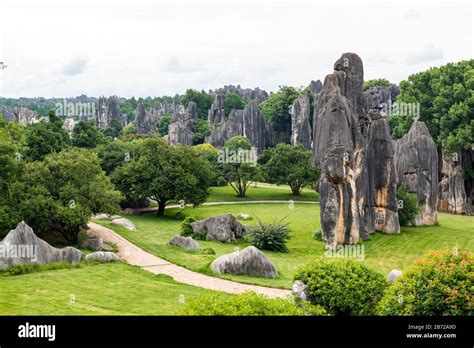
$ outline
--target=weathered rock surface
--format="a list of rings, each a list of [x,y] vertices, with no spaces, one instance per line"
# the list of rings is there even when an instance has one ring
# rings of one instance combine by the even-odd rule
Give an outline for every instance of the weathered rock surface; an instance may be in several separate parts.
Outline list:
[[[257,87],[254,89],[247,88],[243,88],[239,85],[235,86],[231,85],[227,85],[222,88],[215,90],[214,92],[210,91],[210,94],[220,94],[225,95],[228,93],[235,93],[239,95],[241,99],[255,100],[259,103],[267,99],[269,94],[265,91]]]
[[[224,122],[225,118],[224,106],[225,98],[224,94],[217,94],[214,99],[214,101],[210,108],[208,112],[208,120],[209,124],[221,123]]]
[[[306,301],[307,299],[306,286],[301,280],[297,280],[293,283],[292,287],[291,294],[295,297],[297,302]]]
[[[363,93],[367,98],[368,104],[370,108],[376,109],[383,109],[385,113],[388,113],[388,109],[395,100],[398,95],[400,91],[397,85],[392,84],[388,87],[373,86]]]
[[[99,97],[97,104],[96,127],[102,129],[107,128],[113,120],[118,121],[122,126],[126,126],[127,122],[126,115],[122,115],[120,111],[120,99],[116,96],[112,96],[108,98],[104,97]]]
[[[473,214],[474,195],[473,182],[466,179],[464,168],[473,168],[474,151],[459,151],[450,153],[443,149],[441,152],[441,177],[438,186],[438,210],[458,214]],[[469,194],[465,188],[467,183],[471,190]]]
[[[81,251],[72,247],[67,247],[60,249],[54,247],[50,245],[45,241],[36,236],[31,227],[30,227],[23,221],[18,224],[16,228],[10,231],[0,244],[0,268],[7,268],[12,265],[33,264],[31,263],[47,264],[52,262],[65,261],[71,263],[76,263],[80,261],[83,255]]]
[[[310,115],[310,100],[308,94],[300,94],[294,102],[292,106],[291,113],[292,126],[291,145],[301,145],[309,150],[312,148],[312,131],[309,119]]]
[[[97,261],[106,263],[107,262],[120,261],[121,259],[118,255],[112,252],[102,251],[98,251],[89,254],[85,256],[85,260],[88,261]]]
[[[22,106],[18,107],[16,106],[14,107],[0,106],[0,115],[3,115],[5,121],[12,121],[19,124],[23,125],[27,125],[34,124],[47,119],[40,116],[34,111]]]
[[[239,213],[236,218],[239,219],[246,220],[250,219],[250,215],[248,214],[243,213]]]
[[[136,230],[136,227],[133,222],[125,218],[116,218],[111,221],[111,224],[121,226],[131,231],[132,231]]]
[[[71,136],[75,126],[77,124],[75,120],[72,118],[66,118],[64,121],[63,125],[63,129]]]
[[[223,147],[226,141],[231,138],[238,135],[243,135],[243,110],[232,110],[226,120],[218,126],[211,129],[211,134],[206,140],[206,142],[216,147]]]
[[[367,104],[367,96],[362,93],[363,75],[363,66],[360,57],[353,53],[344,53],[334,66],[334,73],[326,76],[322,90],[317,97],[314,110],[313,149],[313,162],[320,167],[322,172],[318,187],[320,193],[321,215],[321,228],[326,247],[333,248],[339,244],[356,244],[360,238],[365,238],[376,229],[389,233],[399,233],[397,206],[395,195],[397,180],[394,162],[394,150],[385,115],[379,109]]]
[[[275,267],[267,257],[259,250],[253,246],[249,246],[241,251],[237,251],[232,253],[223,255],[217,258],[211,263],[210,267],[213,272],[222,274],[223,273],[244,275],[268,277],[273,278],[278,277],[278,273]]]
[[[191,237],[185,237],[177,235],[176,234],[169,242],[170,244],[187,250],[200,250],[200,245]]]
[[[226,243],[234,240],[245,235],[246,231],[245,226],[238,222],[232,214],[223,214],[203,220],[192,222],[190,225],[193,230],[193,232],[201,235],[208,240],[215,240]]]
[[[82,241],[81,246],[81,248],[85,248],[93,250],[100,250],[102,249],[104,245],[103,243],[103,239],[99,237],[92,237]]]
[[[394,269],[388,274],[387,279],[387,281],[391,283],[393,282],[403,274],[400,270]]]
[[[172,118],[169,128],[168,136],[168,140],[171,145],[182,144],[189,145],[193,145],[194,135],[192,128],[194,123],[197,119],[197,106],[195,102],[191,102],[190,101],[186,109],[181,105],[177,108]]]
[[[418,200],[420,211],[416,216],[413,222],[414,226],[425,225],[434,225],[437,221],[438,178],[438,158],[437,147],[424,123],[419,121],[414,121],[408,133],[396,142],[396,158],[397,170],[399,181],[405,184],[408,192],[415,194]]]
[[[320,92],[322,88],[322,84],[320,80],[315,81],[313,80],[312,80],[309,85],[308,88],[309,89],[315,94],[321,93]]]
[[[158,118],[159,111],[155,110],[151,111],[147,111],[143,103],[137,106],[136,118],[137,126],[137,134],[145,134],[153,132],[156,130],[156,125]]]

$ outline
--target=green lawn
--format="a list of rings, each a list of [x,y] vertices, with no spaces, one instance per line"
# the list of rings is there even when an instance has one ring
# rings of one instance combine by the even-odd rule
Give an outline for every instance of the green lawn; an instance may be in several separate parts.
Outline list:
[[[178,283],[165,276],[157,276],[133,266],[123,263],[91,265],[73,269],[64,269],[14,276],[8,276],[0,277],[0,315],[173,315],[182,307],[187,299],[206,293],[211,293],[211,291]],[[231,296],[222,292],[220,296]]]
[[[230,212],[236,215],[240,213],[250,214],[254,219],[245,223],[251,224],[255,223],[255,218],[268,222],[285,217],[292,231],[292,238],[289,243],[289,253],[265,252],[278,269],[280,276],[277,280],[254,277],[225,275],[223,277],[243,282],[269,286],[290,288],[294,274],[300,267],[309,262],[324,257],[324,249],[323,242],[312,239],[314,231],[319,228],[319,205],[295,203],[292,210],[288,204],[249,204],[214,206],[206,206],[182,209],[183,213],[187,216],[191,215],[199,219]],[[474,250],[474,217],[440,214],[439,218],[440,222],[439,226],[412,228],[402,228],[401,235],[389,235],[377,233],[368,241],[364,242],[365,264],[387,275],[391,269],[396,268],[403,270],[428,251],[445,247],[456,247]],[[187,251],[168,245],[170,238],[179,233],[180,222],[172,217],[181,209],[169,209],[165,217],[160,218],[153,214],[128,217],[137,225],[137,230],[132,232],[111,224],[106,220],[95,220],[101,224],[112,229],[147,251],[184,267],[209,274],[208,266],[215,257],[248,246],[248,242],[240,241],[228,244],[211,241],[199,241],[202,248],[213,248],[217,255],[208,255]]]
[[[259,200],[284,200],[288,201],[291,200],[296,201],[300,200],[315,201],[319,201],[319,194],[311,189],[304,189],[299,196],[293,196],[289,187],[284,185],[278,187],[278,188],[263,187],[260,185],[271,186],[275,186],[268,184],[257,184],[257,188],[253,184],[248,189],[246,195],[248,197],[238,197],[233,189],[229,186],[211,187],[210,195],[208,199],[209,202],[234,201]]]

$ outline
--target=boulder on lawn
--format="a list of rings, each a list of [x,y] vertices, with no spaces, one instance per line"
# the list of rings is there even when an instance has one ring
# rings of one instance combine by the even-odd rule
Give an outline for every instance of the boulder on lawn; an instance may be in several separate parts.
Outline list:
[[[122,259],[116,254],[112,252],[97,251],[89,254],[85,256],[85,260],[87,261],[91,261],[108,262],[118,261]]]
[[[306,301],[307,299],[306,289],[306,285],[300,280],[297,280],[293,283],[291,293],[295,298],[297,302]]]
[[[137,230],[136,229],[136,227],[133,222],[125,218],[117,218],[111,221],[113,222],[110,222],[114,225],[118,225],[123,227],[131,231]]]
[[[200,250],[200,245],[191,237],[185,237],[177,235],[176,235],[168,242],[172,245],[188,250]]]
[[[253,246],[249,246],[241,251],[237,251],[232,253],[223,255],[215,259],[210,266],[211,270],[215,273],[224,273],[242,275],[258,276],[274,278],[279,276],[275,267],[271,262],[260,250]]]
[[[103,247],[103,239],[99,237],[90,237],[92,238],[85,239],[81,244],[81,248],[85,248],[93,250],[101,250]]]
[[[389,275],[387,277],[387,281],[391,283],[393,282],[403,274],[400,270],[394,269],[389,273]]]
[[[239,219],[244,220],[248,220],[250,219],[250,215],[248,214],[241,213],[239,214],[238,214],[236,218]]]
[[[246,232],[245,226],[238,222],[233,215],[229,213],[190,223],[193,232],[204,237],[206,240],[215,240],[226,243],[234,240],[239,237],[243,237]]]
[[[43,264],[47,264],[52,262],[65,261],[71,263],[76,263],[80,261],[83,255],[81,251],[72,247],[66,247],[61,249],[53,247],[45,241],[36,236],[32,229],[23,221],[18,224],[16,228],[10,231],[0,244],[0,269],[7,268],[13,265],[19,265],[36,263]]]
[[[105,213],[99,213],[95,214],[93,218],[96,219],[109,219],[110,217],[110,215]]]

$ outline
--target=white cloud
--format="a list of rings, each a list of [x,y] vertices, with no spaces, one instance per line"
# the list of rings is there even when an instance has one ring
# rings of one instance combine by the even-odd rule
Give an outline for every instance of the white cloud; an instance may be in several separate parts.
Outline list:
[[[331,1],[266,0],[212,1],[208,0],[192,1],[100,0],[80,2],[17,0],[6,3],[0,0],[0,59],[9,67],[0,73],[1,96],[69,96],[84,93],[90,95],[152,96],[181,94],[188,88],[204,89],[217,88],[225,84],[239,84],[244,87],[259,87],[269,91],[276,90],[279,85],[303,86],[332,72],[333,63],[344,52],[357,52],[363,60],[366,79],[384,77],[396,83],[411,74],[435,65],[472,58],[472,2],[455,0],[414,0],[409,2],[390,0],[381,4],[379,0]]]

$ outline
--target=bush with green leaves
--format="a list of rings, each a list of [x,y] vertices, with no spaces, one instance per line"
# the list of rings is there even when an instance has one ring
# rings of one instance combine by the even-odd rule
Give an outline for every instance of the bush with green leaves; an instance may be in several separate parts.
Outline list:
[[[474,289],[473,285],[474,273],[474,257],[472,252],[465,250],[461,251],[455,248],[451,250],[439,250],[428,254],[426,258],[418,260],[415,264],[408,268],[402,276],[389,286],[378,306],[378,314],[382,315],[411,316],[435,316],[474,315]]]
[[[308,303],[300,305],[295,302],[288,299],[279,298],[271,299],[266,296],[252,292],[246,292],[246,293],[229,297],[225,297],[215,294],[202,296],[189,300],[180,314],[185,315],[212,316],[306,316],[310,315],[321,316],[327,315],[326,311],[321,307],[312,305]]]
[[[320,305],[326,309],[328,313],[336,315],[374,315],[376,306],[382,297],[387,284],[383,275],[368,268],[358,261],[343,259],[329,259],[311,263],[305,266],[295,275],[294,279],[302,281],[306,286],[306,291],[308,299],[313,305]]]
[[[290,238],[290,231],[287,224],[284,224],[280,222],[270,223],[264,223],[258,220],[257,225],[248,228],[248,237],[254,246],[261,250],[265,250],[279,252],[288,252],[288,249],[286,245],[287,242]]]
[[[193,237],[194,235],[193,229],[192,228],[190,224],[193,222],[198,221],[192,216],[187,216],[181,223],[180,228],[180,232],[181,236],[188,237]]]
[[[418,199],[416,195],[408,192],[407,191],[405,184],[401,183],[399,186],[396,193],[397,201],[402,203],[401,207],[399,207],[398,212],[399,222],[401,226],[408,226],[420,210],[418,204]]]

